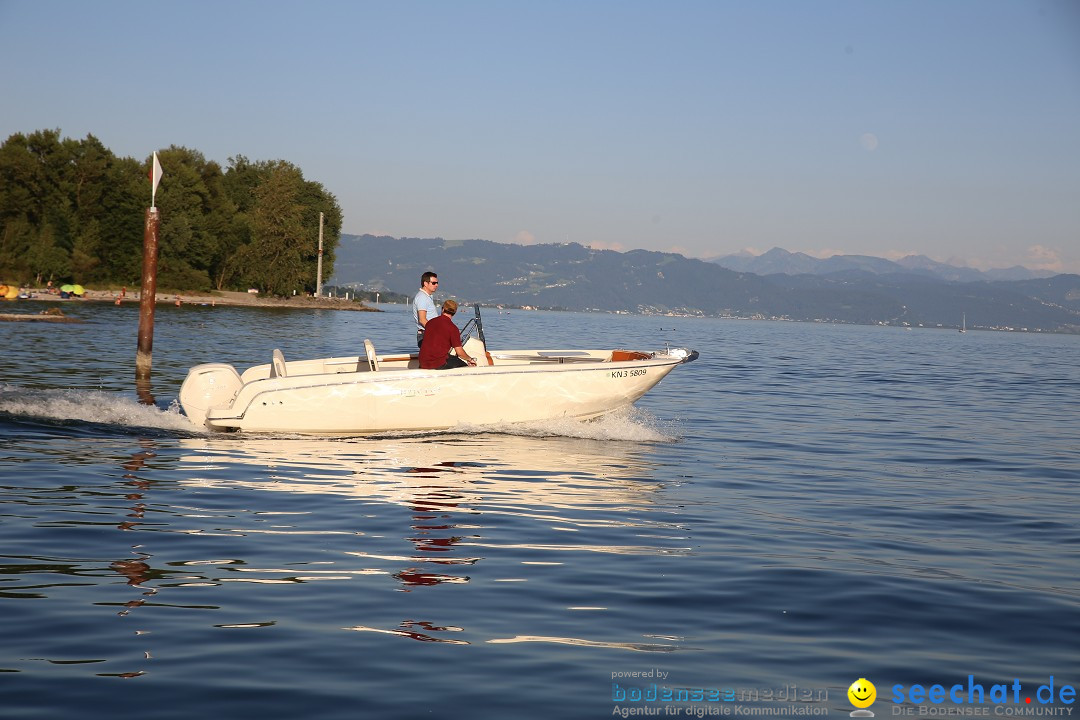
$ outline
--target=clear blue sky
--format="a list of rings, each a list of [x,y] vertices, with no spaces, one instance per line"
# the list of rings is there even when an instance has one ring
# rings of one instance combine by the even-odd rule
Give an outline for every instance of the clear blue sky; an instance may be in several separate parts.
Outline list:
[[[913,253],[985,267],[1023,265],[1080,273],[1080,3],[1073,0],[740,0],[623,2],[591,0],[376,2],[0,0],[0,136],[58,127],[66,137],[96,136],[116,153],[141,158],[172,144],[187,146],[224,165],[230,156],[289,160],[336,195],[345,213],[344,232],[516,242],[573,242],[617,249],[645,248],[705,257],[776,246],[817,255],[853,253],[892,257]]]

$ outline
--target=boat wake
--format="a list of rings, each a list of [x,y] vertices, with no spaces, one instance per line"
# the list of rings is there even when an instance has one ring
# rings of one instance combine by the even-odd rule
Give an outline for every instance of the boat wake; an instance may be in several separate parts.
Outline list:
[[[135,397],[104,391],[61,389],[36,389],[0,384],[0,412],[16,419],[37,422],[64,423],[87,423],[113,425],[131,428],[150,428],[201,434],[201,430],[195,427],[181,414],[176,403],[164,410],[155,406],[140,404]]]

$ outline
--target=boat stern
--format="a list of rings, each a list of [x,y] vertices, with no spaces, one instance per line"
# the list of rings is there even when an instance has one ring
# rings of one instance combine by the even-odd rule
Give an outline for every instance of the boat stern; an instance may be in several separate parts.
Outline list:
[[[191,368],[180,390],[179,401],[184,412],[192,423],[201,427],[205,426],[207,415],[212,408],[229,406],[244,383],[233,366],[221,363],[208,363]]]

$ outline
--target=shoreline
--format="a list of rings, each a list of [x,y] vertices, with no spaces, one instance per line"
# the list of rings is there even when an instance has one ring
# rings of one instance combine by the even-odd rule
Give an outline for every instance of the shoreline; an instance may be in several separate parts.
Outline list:
[[[156,304],[238,307],[290,308],[295,309],[324,309],[365,312],[382,312],[357,301],[340,298],[297,296],[287,298],[263,297],[246,292],[232,291],[216,291],[209,293],[156,293]],[[0,308],[10,307],[19,302],[31,301],[54,302],[108,302],[118,305],[140,305],[139,292],[128,293],[123,298],[118,290],[86,290],[82,297],[74,296],[63,298],[58,294],[49,293],[47,289],[25,289],[32,297],[9,301],[12,305],[0,304]]]

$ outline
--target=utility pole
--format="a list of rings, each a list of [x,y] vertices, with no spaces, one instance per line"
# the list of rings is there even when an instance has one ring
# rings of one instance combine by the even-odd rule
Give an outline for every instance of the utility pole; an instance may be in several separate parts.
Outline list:
[[[317,270],[317,280],[316,297],[321,297],[322,293],[322,272],[323,250],[323,237],[324,213],[320,211],[319,218],[318,251]]]

